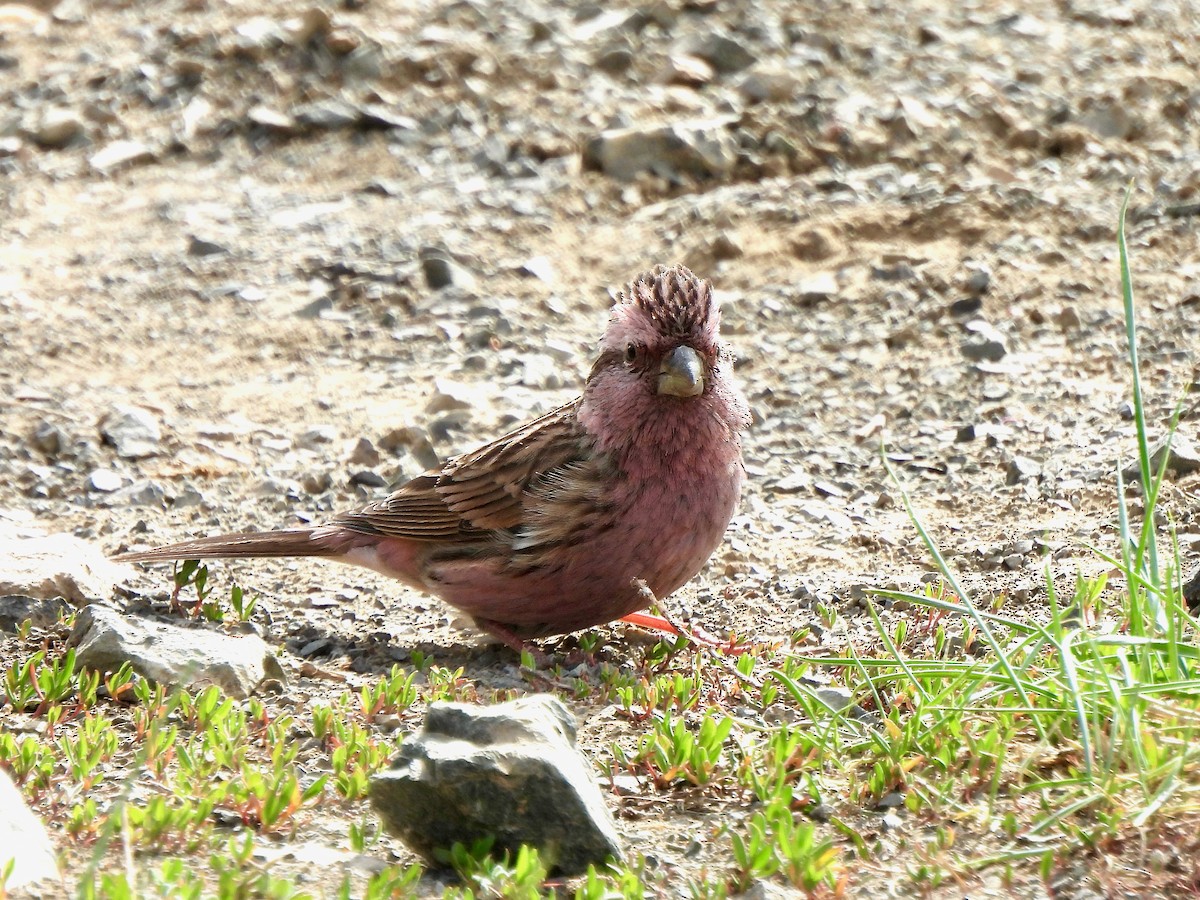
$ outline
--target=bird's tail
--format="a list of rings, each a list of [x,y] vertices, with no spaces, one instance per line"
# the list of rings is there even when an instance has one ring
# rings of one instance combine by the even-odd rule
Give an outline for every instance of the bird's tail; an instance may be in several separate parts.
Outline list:
[[[316,528],[265,532],[234,533],[195,539],[146,550],[125,552],[114,556],[114,560],[126,562],[155,562],[194,559],[289,557],[320,557],[339,556],[345,549],[344,542],[328,531]]]

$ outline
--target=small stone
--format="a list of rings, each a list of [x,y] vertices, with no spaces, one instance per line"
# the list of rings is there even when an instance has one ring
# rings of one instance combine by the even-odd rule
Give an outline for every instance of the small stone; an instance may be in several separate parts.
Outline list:
[[[722,232],[708,245],[708,252],[715,261],[722,261],[740,258],[744,255],[744,249],[734,236],[726,232]]]
[[[286,133],[294,133],[297,129],[297,122],[291,115],[263,105],[256,105],[249,110],[246,115],[247,119],[251,124],[264,128]]]
[[[532,257],[521,264],[518,270],[520,274],[534,277],[547,284],[553,284],[556,280],[556,272],[553,263],[549,257],[544,255]]]
[[[1082,323],[1078,313],[1073,306],[1064,306],[1054,319],[1061,330],[1066,331],[1074,331],[1079,329]]]
[[[633,64],[634,56],[631,50],[625,47],[617,47],[606,50],[595,57],[594,66],[601,71],[616,75],[626,72]]]
[[[1006,484],[1012,486],[1029,479],[1037,478],[1041,471],[1041,465],[1035,460],[1025,456],[1015,455],[1006,466]]]
[[[357,50],[362,45],[358,34],[348,29],[342,28],[335,28],[329,32],[325,39],[325,47],[336,56],[347,56]]]
[[[692,87],[700,87],[710,83],[715,76],[714,68],[706,61],[698,57],[686,54],[672,54],[668,59],[663,69],[659,72],[657,80],[663,83],[676,84]]]
[[[36,598],[18,594],[0,595],[0,632],[16,632],[21,625],[28,621],[33,627],[45,629],[53,627],[64,617],[72,612],[73,608],[60,597],[46,598]]]
[[[468,410],[480,405],[481,399],[478,391],[475,387],[448,379],[439,378],[435,380],[435,391],[431,396],[426,406],[426,413],[433,414],[459,410]]]
[[[305,472],[300,479],[301,486],[308,494],[313,495],[324,493],[332,487],[333,480],[331,474],[326,471]]]
[[[799,90],[800,82],[795,73],[785,68],[756,68],[746,74],[738,84],[738,91],[751,103],[769,102],[784,102],[791,99]]]
[[[332,131],[353,128],[360,122],[360,111],[352,105],[340,100],[328,99],[299,105],[292,110],[292,115],[299,124],[313,130]]]
[[[958,317],[977,314],[982,308],[983,304],[981,298],[977,296],[970,296],[953,301],[948,308],[948,312],[952,315]]]
[[[386,487],[387,483],[385,479],[374,471],[368,469],[354,472],[350,476],[349,481],[351,485],[372,488],[381,488]]]
[[[321,446],[337,441],[338,434],[337,430],[332,424],[310,424],[295,440],[296,446],[302,449],[314,450]]]
[[[639,173],[648,171],[661,175],[680,173],[701,177],[715,177],[725,175],[733,169],[737,159],[737,144],[729,129],[732,119],[682,121],[663,125],[641,126],[604,131],[587,142],[584,153],[585,163],[620,181],[632,181]]]
[[[92,167],[102,174],[108,174],[123,168],[152,162],[157,158],[155,152],[145,144],[132,140],[119,140],[111,143],[90,157],[89,162]]]
[[[365,437],[360,437],[348,458],[349,463],[370,467],[374,467],[379,465],[381,461],[381,455],[370,440]]]
[[[734,73],[748,68],[756,62],[756,57],[737,40],[720,31],[709,31],[686,45],[686,51],[706,61],[722,74]]]
[[[332,26],[331,17],[328,11],[318,7],[311,7],[296,17],[283,22],[283,31],[290,42],[295,45],[306,45],[317,37],[323,37],[329,33]]]
[[[162,485],[155,481],[143,480],[124,488],[115,496],[114,500],[130,506],[147,506],[162,508],[166,497],[166,492]]]
[[[35,428],[29,442],[38,450],[52,459],[57,457],[69,442],[67,437],[60,427],[51,422],[43,420]]]
[[[51,108],[42,115],[32,134],[32,139],[42,148],[53,149],[65,147],[83,135],[85,127],[82,117],[74,110],[59,108]]]
[[[115,448],[117,455],[123,458],[135,460],[157,455],[160,451],[161,431],[157,421],[152,413],[144,408],[123,404],[116,404],[100,423],[100,433],[105,442]]]
[[[288,34],[283,27],[274,20],[265,16],[257,16],[243,22],[236,28],[233,46],[236,51],[245,56],[255,59],[263,59],[272,51],[284,45],[288,39]]]
[[[843,710],[853,704],[853,694],[848,689],[830,686],[822,686],[814,689],[814,695],[832,711],[837,712]]]
[[[1169,452],[1165,440],[1150,448],[1150,470],[1156,474],[1162,467],[1165,457],[1167,470],[1177,475],[1184,475],[1200,469],[1200,447],[1181,431],[1176,431],[1171,440]],[[1123,477],[1130,482],[1141,479],[1140,467],[1136,459],[1122,470]]]
[[[229,254],[230,250],[222,244],[193,235],[189,236],[187,252],[190,256],[202,257]]]
[[[97,469],[88,474],[87,481],[87,486],[91,490],[103,493],[110,493],[118,490],[124,485],[124,479],[117,473],[109,469]]]
[[[961,351],[964,357],[973,362],[997,362],[1007,355],[1007,348],[1003,338],[995,329],[983,322],[977,321],[968,324],[967,328],[975,332],[961,344]]]
[[[452,259],[446,251],[433,247],[426,247],[421,250],[419,254],[423,274],[427,284],[431,289],[438,290],[451,286],[455,286],[469,290],[474,288],[475,280],[471,274]]]
[[[966,289],[973,296],[977,297],[985,293],[989,290],[991,282],[991,270],[986,266],[981,265],[971,270],[970,274],[967,279]]]
[[[395,429],[387,433],[380,438],[380,446],[384,449],[392,452],[402,449],[408,450],[421,466],[427,469],[432,469],[440,466],[440,459],[425,429],[418,426],[409,426]]]
[[[880,798],[875,807],[878,810],[887,810],[901,808],[904,804],[904,794],[897,791],[891,791]]]
[[[838,294],[840,288],[835,272],[822,272],[801,279],[796,286],[796,292],[802,303],[809,304],[829,300]]]
[[[790,251],[799,259],[809,261],[818,261],[826,259],[836,254],[839,250],[839,245],[831,232],[822,228],[814,228],[805,231],[793,238],[790,244]]]

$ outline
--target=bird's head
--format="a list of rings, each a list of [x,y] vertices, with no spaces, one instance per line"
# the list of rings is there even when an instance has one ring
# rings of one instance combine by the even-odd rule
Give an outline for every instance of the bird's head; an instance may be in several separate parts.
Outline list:
[[[619,371],[627,384],[635,380],[646,390],[661,397],[682,400],[701,396],[712,387],[718,367],[730,364],[730,354],[719,339],[719,308],[714,299],[710,283],[699,278],[682,265],[668,268],[659,267],[638,277],[617,296],[592,374],[592,380],[602,372],[615,376]]]

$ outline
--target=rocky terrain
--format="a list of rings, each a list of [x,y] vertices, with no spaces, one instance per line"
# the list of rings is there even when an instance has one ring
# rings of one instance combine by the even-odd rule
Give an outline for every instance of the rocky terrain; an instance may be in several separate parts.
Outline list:
[[[1160,503],[1189,569],[1200,547],[1192,386],[1200,328],[1200,86],[1199,12],[1188,2],[720,4],[703,0],[593,4],[348,0],[337,6],[179,0],[151,4],[62,2],[50,9],[11,5],[0,10],[0,523],[6,533],[69,532],[109,552],[221,531],[320,521],[577,394],[615,289],[652,264],[682,262],[714,282],[752,411],[745,503],[707,569],[671,601],[709,629],[769,643],[808,627],[827,648],[872,640],[867,590],[920,587],[933,567],[900,501],[903,491],[976,597],[1033,618],[1045,607],[1046,567],[1068,593],[1077,573],[1106,570],[1092,548],[1115,549],[1116,473],[1136,451],[1115,239],[1118,206],[1132,183],[1129,241],[1140,320],[1143,387],[1157,438],[1182,400],[1181,455]],[[235,581],[260,599],[259,624],[292,673],[291,703],[302,704],[334,688],[299,671],[307,663],[355,681],[427,654],[492,690],[524,689],[512,653],[483,641],[452,609],[366,571],[289,560],[213,565],[210,579],[225,593]],[[690,873],[722,863],[666,839],[711,827],[691,804],[662,801],[617,822],[626,840],[653,847],[659,866]],[[169,573],[150,568],[129,578],[117,601],[141,608],[170,592]],[[622,737],[601,705],[575,703],[585,749]],[[616,664],[645,650],[641,633],[621,626],[600,631],[601,658]],[[849,881],[865,887],[891,877],[887,854]],[[3,636],[0,660],[6,667],[29,648]],[[929,653],[930,633],[911,630],[908,653]],[[88,852],[60,832],[54,840],[70,859]],[[312,828],[324,837],[340,828],[333,814]],[[889,626],[909,612],[884,603]],[[569,654],[577,637],[545,646]]]

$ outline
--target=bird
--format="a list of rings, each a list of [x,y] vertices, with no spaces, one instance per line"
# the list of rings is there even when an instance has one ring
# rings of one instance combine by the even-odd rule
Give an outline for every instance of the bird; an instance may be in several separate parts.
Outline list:
[[[386,496],[312,526],[275,531],[222,534],[114,555],[117,561],[146,563],[227,558],[320,557],[369,568],[434,596],[470,616],[477,627],[518,650],[535,639],[579,631],[623,619],[644,625],[664,622],[639,612],[695,577],[719,545],[737,507],[745,478],[741,438],[750,421],[748,404],[733,375],[733,354],[720,337],[720,309],[711,284],[681,265],[658,266],[637,276],[616,294],[598,352],[580,397],[417,476]]]

